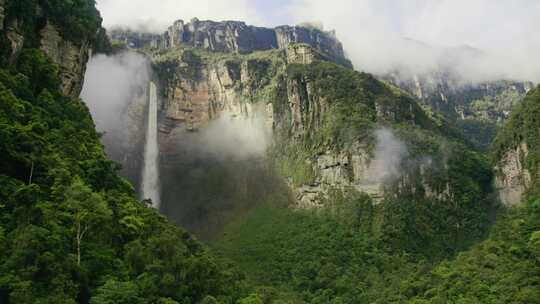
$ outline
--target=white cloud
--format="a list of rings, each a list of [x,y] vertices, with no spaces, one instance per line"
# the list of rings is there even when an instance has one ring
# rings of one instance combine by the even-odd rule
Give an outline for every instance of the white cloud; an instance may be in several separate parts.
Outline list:
[[[176,19],[188,20],[192,18],[219,20],[242,20],[249,24],[277,25],[286,20],[295,23],[310,21],[321,21],[327,29],[335,29],[349,56],[355,64],[356,68],[374,73],[383,73],[397,66],[415,73],[428,71],[436,67],[441,60],[448,60],[442,48],[466,45],[483,50],[485,55],[478,57],[467,56],[467,52],[458,55],[460,60],[452,63],[453,67],[469,81],[486,80],[504,77],[510,79],[540,81],[540,34],[540,1],[536,0],[325,0],[284,0],[264,2],[268,0],[96,0],[102,13],[105,26],[122,25],[133,27],[147,26],[154,31],[162,31]]]
[[[101,12],[104,22],[104,27],[123,26],[128,26],[132,28],[144,28],[152,31],[159,32],[163,31],[176,20],[182,19],[187,21],[194,17],[201,19],[216,20],[238,20],[245,21],[249,23],[260,23],[261,19],[257,15],[253,5],[251,5],[249,0],[97,0],[97,7]]]
[[[288,10],[293,21],[321,20],[327,28],[335,28],[339,37],[344,42],[345,48],[357,68],[375,73],[383,73],[398,65],[416,72],[426,71],[436,66],[443,55],[441,47],[468,45],[485,51],[485,56],[475,58],[464,56],[455,67],[462,75],[470,80],[483,80],[487,78],[502,77],[540,82],[540,36],[536,35],[540,28],[540,0],[409,0],[405,1],[389,0],[295,0]],[[404,39],[404,37],[423,42],[435,47],[427,47],[413,41]]]

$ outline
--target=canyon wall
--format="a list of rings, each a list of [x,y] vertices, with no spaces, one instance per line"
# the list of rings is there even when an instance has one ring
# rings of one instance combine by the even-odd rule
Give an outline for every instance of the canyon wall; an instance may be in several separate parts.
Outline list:
[[[5,4],[3,0],[0,3],[0,31],[4,31],[9,61],[13,63],[25,45],[30,46],[36,46],[41,50],[58,66],[61,90],[65,95],[73,97],[78,97],[82,89],[84,76],[87,62],[90,56],[93,41],[95,37],[80,37],[75,41],[63,37],[61,33],[66,30],[52,22],[43,8],[38,5],[33,9],[29,7],[29,11],[34,10],[42,22],[34,23],[30,27],[22,20],[13,15],[5,16]],[[33,34],[27,34],[23,31],[31,31]]]
[[[285,49],[289,46],[302,43],[310,46],[332,60],[348,66],[352,66],[350,62],[346,59],[342,44],[336,37],[333,31],[326,32],[315,27],[303,26],[280,26],[273,29],[251,26],[239,21],[226,21],[220,22],[202,21],[195,18],[186,24],[183,20],[177,20],[164,34],[139,33],[121,29],[111,30],[111,36],[113,40],[125,42],[129,46],[135,48],[147,48],[161,50],[165,50],[178,47],[189,47],[216,52],[245,54],[257,51],[276,49]]]
[[[430,172],[442,166],[442,160],[435,165],[420,156],[408,155],[406,144],[392,134],[389,144],[398,146],[399,151],[386,151],[387,147],[380,147],[377,125],[405,124],[435,130],[443,128],[426,115],[414,100],[396,89],[381,83],[371,76],[348,70],[351,75],[377,93],[365,97],[368,105],[360,115],[366,114],[374,123],[363,137],[353,138],[343,146],[333,142],[333,137],[316,147],[294,148],[304,146],[305,138],[318,136],[327,126],[328,121],[334,114],[335,101],[320,90],[317,79],[300,73],[297,77],[292,76],[294,68],[298,68],[329,64],[316,50],[301,43],[281,49],[245,54],[216,55],[194,49],[179,49],[154,53],[152,61],[162,92],[160,130],[160,144],[164,185],[164,206],[181,195],[168,181],[181,179],[188,163],[218,163],[224,159],[228,165],[240,163],[269,168],[285,181],[291,191],[291,198],[297,208],[321,207],[333,200],[335,191],[368,193],[376,202],[381,202],[385,196],[408,192],[434,199],[452,199],[448,183],[436,185],[428,180]],[[233,147],[212,147],[223,155],[215,155],[204,149],[207,130],[211,129],[213,134],[209,141],[215,141],[219,137],[239,140],[228,134],[227,128],[212,128],[224,117],[229,120],[253,122],[243,127],[256,133],[261,141],[243,142]],[[391,169],[376,154],[397,153],[389,156],[398,158]],[[390,172],[381,175],[377,170]],[[190,192],[186,186],[183,193]]]

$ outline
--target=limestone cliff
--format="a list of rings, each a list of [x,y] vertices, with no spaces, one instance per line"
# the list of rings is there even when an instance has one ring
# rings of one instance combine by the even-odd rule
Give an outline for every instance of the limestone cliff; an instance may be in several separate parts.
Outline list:
[[[540,177],[540,127],[538,119],[540,115],[540,88],[537,87],[529,92],[521,104],[518,105],[505,125],[501,130],[494,141],[493,150],[494,159],[497,165],[496,170],[497,174],[495,182],[499,195],[501,201],[508,205],[512,205],[520,203],[526,199],[529,192],[538,191],[538,181]]]
[[[232,21],[215,22],[211,21],[201,21],[195,18],[186,24],[183,20],[178,20],[161,35],[157,35],[146,33],[135,33],[128,30],[115,29],[111,33],[111,39],[125,42],[129,46],[135,48],[149,48],[163,50],[179,47],[190,47],[215,52],[245,54],[257,51],[276,49],[285,49],[294,44],[304,43],[310,46],[327,57],[350,67],[350,62],[346,59],[342,45],[336,37],[334,32],[325,32],[314,27],[300,26],[282,26],[272,29],[246,25],[244,22]]]
[[[438,200],[452,200],[455,192],[450,179],[431,180],[432,175],[448,174],[448,157],[440,157],[441,149],[455,150],[441,145],[444,136],[457,137],[442,119],[430,116],[408,95],[378,81],[370,75],[356,72],[328,62],[324,54],[306,44],[291,44],[285,48],[246,54],[217,54],[194,48],[180,48],[154,52],[152,60],[162,91],[160,134],[164,180],[179,174],[179,166],[194,157],[200,160],[204,152],[192,148],[202,134],[224,115],[235,120],[262,120],[267,131],[273,134],[269,154],[265,154],[280,176],[285,178],[292,192],[296,207],[311,208],[325,205],[332,201],[335,191],[368,193],[377,201],[403,193]],[[390,139],[399,151],[386,151],[378,145],[377,129],[395,125],[404,125],[419,131],[404,131]],[[378,155],[395,152],[399,154],[390,169]],[[436,145],[435,151],[416,151],[414,145]],[[413,143],[415,136],[425,137],[425,143]],[[226,137],[225,130],[216,130],[218,136]],[[410,142],[412,146],[410,154],[407,147]],[[241,150],[248,147],[237,147]]]
[[[508,151],[500,161],[495,169],[500,173],[496,176],[495,185],[498,192],[501,202],[507,205],[515,205],[521,202],[524,194],[531,185],[531,175],[528,169],[523,165],[523,161],[528,157],[529,150],[526,143],[522,143],[514,150]]]
[[[6,11],[6,0],[0,0],[0,32],[2,43],[2,52],[6,53],[9,63],[14,63],[23,47],[35,47],[40,49],[46,54],[58,65],[61,84],[61,91],[67,96],[78,97],[81,92],[86,65],[90,55],[93,42],[97,33],[93,33],[88,36],[82,34],[76,37],[68,37],[62,34],[67,31],[68,24],[61,24],[56,16],[52,16],[52,12],[37,4],[35,8],[27,7],[28,13],[23,17],[12,8],[11,11]],[[93,26],[99,26],[98,24],[88,23],[88,27]],[[72,21],[78,20],[73,16]],[[98,18],[96,23],[101,22]]]
[[[40,30],[40,49],[48,55],[60,68],[59,74],[61,81],[61,89],[64,94],[69,96],[78,97],[82,89],[83,82],[86,65],[90,55],[90,43],[84,40],[81,45],[76,45],[72,42],[68,40],[64,40],[55,26],[49,22]]]

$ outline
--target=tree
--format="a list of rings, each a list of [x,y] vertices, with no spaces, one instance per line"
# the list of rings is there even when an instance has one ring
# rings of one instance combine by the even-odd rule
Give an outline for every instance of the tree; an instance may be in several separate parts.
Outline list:
[[[263,302],[259,296],[258,294],[252,294],[247,297],[243,299],[242,299],[237,303],[242,304],[263,304]]]
[[[111,216],[111,212],[100,194],[94,192],[78,178],[75,179],[71,186],[66,190],[65,199],[65,203],[73,222],[73,231],[75,238],[77,261],[77,265],[80,266],[81,260],[81,245],[90,230],[98,228],[100,224],[110,220]]]
[[[138,288],[135,283],[131,282],[120,282],[115,279],[110,279],[102,286],[98,289],[96,294],[90,301],[91,304],[135,304],[144,303],[143,299],[139,297]]]

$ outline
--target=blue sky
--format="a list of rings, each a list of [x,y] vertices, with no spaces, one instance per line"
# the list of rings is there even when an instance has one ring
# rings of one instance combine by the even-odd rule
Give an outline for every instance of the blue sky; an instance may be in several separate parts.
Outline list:
[[[291,18],[285,14],[281,11],[285,9],[293,2],[290,0],[253,0],[254,4],[266,25],[274,26],[279,25],[288,24],[292,22]]]

